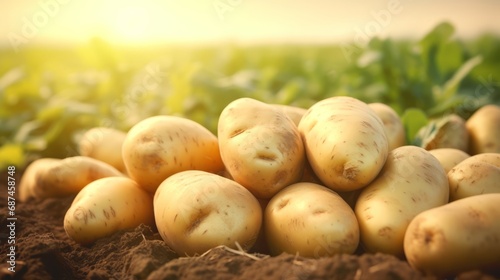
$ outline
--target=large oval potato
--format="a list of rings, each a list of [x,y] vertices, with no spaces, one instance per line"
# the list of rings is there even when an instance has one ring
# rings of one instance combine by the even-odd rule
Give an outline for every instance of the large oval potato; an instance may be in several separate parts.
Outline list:
[[[470,135],[470,153],[473,155],[483,153],[500,153],[500,106],[490,104],[482,107],[473,114],[465,123]]]
[[[411,220],[418,214],[428,209],[440,206],[448,202],[449,192],[448,180],[445,172],[439,161],[426,150],[416,146],[402,146],[391,151],[385,165],[377,179],[361,191],[355,206],[355,213],[359,222],[362,246],[369,252],[381,252],[403,257],[403,240],[406,229]]]
[[[461,150],[453,148],[441,148],[437,149],[429,150],[429,151],[432,155],[436,157],[441,164],[445,170],[447,174],[451,169],[464,160],[470,157],[471,156],[467,153]]]
[[[382,120],[387,137],[389,144],[389,150],[392,150],[398,147],[402,146],[406,144],[406,135],[405,128],[403,124],[401,119],[394,109],[387,105],[382,103],[369,103],[368,105],[379,117]]]
[[[500,194],[484,194],[458,200],[436,208],[431,209],[421,213],[414,218],[409,225],[404,240],[404,249],[406,257],[411,266],[428,274],[444,277],[452,277],[462,272],[497,267],[500,263],[500,224],[499,220],[500,214]]]
[[[200,254],[214,247],[221,245],[236,248],[235,242],[239,243],[243,249],[249,249],[256,241],[262,222],[262,211],[258,200],[245,188],[236,182],[218,175],[202,171],[191,170],[177,173],[164,180],[158,188],[154,197],[154,208],[156,225],[161,236],[168,246],[181,255],[189,255]]]
[[[373,110],[365,103],[357,99],[344,96],[338,96],[325,99],[316,103],[308,109],[307,113],[302,118],[298,127],[304,142],[305,150],[310,164],[315,173],[325,185],[336,191],[351,191],[362,188],[372,181],[378,174],[383,166],[387,157],[389,146],[383,123]]]
[[[179,117],[162,115],[148,118],[138,123],[131,128],[123,144],[122,152],[128,175],[147,191],[154,193],[163,180],[177,172],[193,169],[216,173],[225,170],[221,159],[217,137],[203,126],[191,120]]]
[[[109,177],[93,181],[82,189],[75,198],[66,213],[64,219],[64,228],[68,236],[78,243],[86,245],[123,229],[133,228],[141,224],[152,225],[154,224],[152,196],[144,190],[134,181],[125,177]]]
[[[286,186],[299,181],[302,175],[305,162],[304,147],[296,125],[292,121],[284,112],[271,105],[249,98],[240,98],[227,105],[222,112],[219,119],[218,132],[219,142],[222,160],[234,180],[248,189],[257,197],[263,199],[269,199],[280,190]]]
[[[88,184],[100,178],[116,176],[124,176],[122,173],[112,166],[106,163],[89,157],[81,156],[75,156],[62,159],[44,159],[33,163],[29,171],[25,174],[21,180],[22,184],[27,184],[21,188],[29,189],[29,193],[23,194],[23,200],[31,196],[37,198],[61,197],[76,194]],[[28,179],[31,175],[33,179]],[[26,182],[22,182],[26,179]]]
[[[500,153],[482,153],[469,157],[458,164],[448,172],[448,176],[450,191],[450,201],[456,200],[471,196],[488,193],[500,193]]]
[[[122,145],[126,136],[125,132],[113,128],[105,127],[95,127],[86,131],[81,137],[78,142],[78,146],[80,155],[90,157],[107,163],[114,167],[123,173],[126,173],[126,169],[122,157]]]
[[[270,201],[265,209],[264,220],[265,233],[271,253],[275,255],[285,252],[311,258],[318,258],[343,253],[354,253],[359,243],[359,232],[358,223],[352,209],[338,194],[326,187],[312,183],[301,182],[288,186],[276,194]]]

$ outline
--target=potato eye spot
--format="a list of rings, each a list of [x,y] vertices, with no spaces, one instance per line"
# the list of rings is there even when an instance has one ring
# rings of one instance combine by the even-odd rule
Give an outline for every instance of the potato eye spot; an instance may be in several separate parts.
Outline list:
[[[277,158],[276,155],[269,153],[262,152],[257,154],[256,158],[259,159],[266,161],[276,161]]]
[[[191,223],[187,226],[186,231],[186,235],[190,235],[195,230],[199,227],[202,222],[210,213],[210,211],[200,211],[191,221]]]
[[[282,200],[277,206],[277,210],[281,210],[283,208],[289,203],[289,199],[285,199],[287,200]]]
[[[246,129],[240,128],[239,129],[235,129],[229,136],[229,138],[233,138],[241,134],[246,131]]]

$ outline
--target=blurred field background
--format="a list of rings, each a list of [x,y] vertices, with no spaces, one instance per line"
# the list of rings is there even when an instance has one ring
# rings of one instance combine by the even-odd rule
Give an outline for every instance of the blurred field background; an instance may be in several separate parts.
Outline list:
[[[410,1],[374,1],[365,8],[348,6],[333,11],[332,1],[311,1],[310,5],[321,5],[313,9],[297,4],[288,10],[284,8],[277,12],[259,1],[205,1],[203,5],[188,1],[179,8],[171,0],[163,11],[149,1],[129,3],[112,1],[99,9],[96,1],[87,2],[84,7],[74,1],[51,0],[11,2],[0,0],[3,21],[0,29],[0,167],[15,165],[21,168],[38,157],[65,157],[77,154],[75,142],[86,129],[97,126],[114,127],[125,131],[140,120],[153,115],[166,114],[183,116],[199,122],[215,133],[219,113],[231,101],[240,97],[250,97],[271,103],[289,104],[306,108],[317,101],[330,96],[349,95],[367,102],[383,102],[393,107],[404,120],[410,144],[418,129],[430,120],[454,112],[466,118],[480,106],[490,103],[500,104],[500,24],[492,20],[491,15],[499,11],[497,2],[485,0],[467,4],[462,1],[425,2],[433,10],[426,10]],[[162,23],[158,21],[176,6],[176,16]],[[475,19],[476,29],[468,27]]]

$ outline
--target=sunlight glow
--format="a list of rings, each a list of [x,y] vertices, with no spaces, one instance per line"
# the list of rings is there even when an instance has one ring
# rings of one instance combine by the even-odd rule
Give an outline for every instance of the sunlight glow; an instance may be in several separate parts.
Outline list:
[[[444,20],[451,21],[457,29],[458,34],[469,36],[487,31],[500,33],[500,21],[496,20],[497,12],[500,7],[500,1],[490,0],[469,1],[465,0],[421,1],[397,0],[375,0],[367,2],[355,2],[325,0],[301,1],[276,0],[272,1],[220,0],[186,0],[182,1],[164,0],[123,1],[115,0],[100,1],[96,0],[81,1],[69,0],[28,0],[20,1],[0,0],[0,17],[2,21],[0,28],[0,43],[17,39],[19,44],[43,42],[83,42],[95,37],[100,37],[113,43],[139,44],[155,42],[209,42],[225,40],[247,42],[258,41],[327,42],[355,39],[357,30],[361,29],[377,27],[373,35],[382,36],[420,36],[427,32],[431,27]],[[391,13],[389,18],[379,24],[381,12],[391,7],[397,7],[397,13]]]

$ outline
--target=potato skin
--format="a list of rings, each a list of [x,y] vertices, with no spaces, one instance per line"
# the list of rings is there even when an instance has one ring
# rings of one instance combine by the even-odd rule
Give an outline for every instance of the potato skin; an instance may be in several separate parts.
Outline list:
[[[23,200],[32,197],[43,199],[51,197],[62,197],[76,194],[89,183],[101,178],[116,176],[124,176],[122,173],[112,166],[106,163],[89,157],[81,156],[75,156],[62,159],[41,159],[37,162],[33,162],[29,172],[23,176],[22,181],[26,178],[26,182],[30,186],[25,188],[30,190],[27,194],[23,194]],[[31,175],[32,179],[27,179]]]
[[[245,188],[236,182],[218,175],[202,171],[191,170],[177,173],[164,180],[158,188],[154,196],[154,204],[155,220],[159,233],[168,246],[182,256],[186,255],[190,256],[201,254],[214,247],[221,245],[236,248],[235,242],[239,243],[244,249],[248,249],[255,243],[262,224],[262,211],[258,200]]]
[[[276,104],[272,104],[272,106],[274,106],[278,109],[283,111],[293,122],[297,127],[302,117],[307,111],[308,110],[300,107],[299,107],[288,105]]]
[[[326,187],[313,183],[301,182],[289,186],[280,191],[269,201],[264,213],[265,232],[270,250],[273,255],[277,255],[286,252],[310,258],[318,258],[343,253],[353,254],[359,243],[359,230],[356,218],[351,208],[338,194]]]
[[[19,201],[24,202],[31,198],[36,197],[35,193],[36,189],[39,171],[45,169],[57,164],[61,159],[51,158],[41,158],[36,160],[35,160],[28,165],[23,174],[20,181],[18,190],[19,192]]]
[[[452,148],[462,150],[468,154],[470,137],[468,129],[467,130],[465,120],[461,117],[455,114],[451,114],[432,121],[426,126],[420,129],[416,137],[419,142],[421,147],[427,150],[430,150],[444,148]]]
[[[482,153],[500,153],[500,106],[490,104],[482,107],[473,114],[466,122],[466,127],[469,132],[470,137],[469,146],[469,151],[471,155],[474,155]]]
[[[406,229],[411,220],[419,213],[428,209],[440,206],[448,202],[449,192],[448,180],[445,171],[437,159],[424,149],[416,146],[402,146],[391,151],[385,165],[377,179],[361,191],[355,206],[355,213],[359,222],[362,245],[369,252],[381,252],[395,255],[399,257],[403,256],[403,240]]]
[[[382,121],[366,103],[354,98],[343,96],[337,96],[322,100],[311,106],[301,120],[298,127],[302,137],[309,162],[315,173],[324,184],[335,191],[352,191],[364,187],[376,177],[383,166],[387,157],[389,147],[387,138]]]
[[[290,118],[281,110],[272,105],[249,98],[240,98],[227,105],[222,112],[219,119],[218,133],[221,156],[226,168],[234,180],[248,189],[259,199],[269,199],[280,190],[286,186],[299,181],[303,172],[305,161],[305,155],[303,143],[297,128]]]
[[[122,146],[126,136],[125,132],[109,127],[95,127],[86,131],[82,136],[78,142],[78,146],[80,155],[90,157],[107,163],[119,170],[120,172],[125,173],[126,171],[122,156]]]
[[[403,124],[401,119],[394,109],[387,105],[382,103],[369,103],[368,105],[377,115],[382,120],[389,144],[389,151],[406,144],[406,135],[405,128]]]
[[[500,193],[500,153],[484,153],[475,155],[464,160],[451,169],[447,174],[449,182],[450,192],[450,201],[453,201],[475,195],[490,193]]]
[[[500,225],[499,221],[500,213],[500,194],[483,194],[458,200],[439,207],[422,212],[413,219],[409,225],[404,240],[404,248],[406,257],[411,266],[425,273],[442,277],[451,277],[465,271],[497,267],[500,262]]]
[[[436,157],[441,164],[445,170],[447,174],[451,169],[464,160],[470,157],[471,156],[467,153],[461,150],[453,148],[441,148],[437,149],[429,150],[429,151],[432,155]]]
[[[109,177],[93,181],[82,189],[75,198],[66,213],[64,219],[64,228],[68,236],[78,243],[86,245],[94,242],[99,239],[110,235],[120,230],[124,229],[133,228],[141,224],[154,225],[152,196],[144,190],[134,181],[125,177]]]
[[[124,161],[128,175],[147,191],[153,194],[163,180],[176,173],[187,170],[201,170],[216,173],[224,170],[224,166],[220,157],[218,141],[216,136],[203,126],[193,121],[181,117],[161,115],[148,118],[138,123],[130,129],[123,144],[122,151]]]

